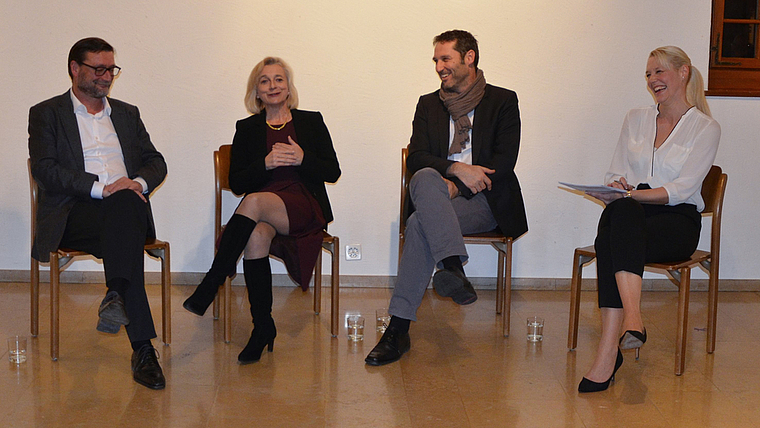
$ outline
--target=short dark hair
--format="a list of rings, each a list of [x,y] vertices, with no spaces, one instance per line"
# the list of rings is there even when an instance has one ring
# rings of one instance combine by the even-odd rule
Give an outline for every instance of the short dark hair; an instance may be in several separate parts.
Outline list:
[[[89,52],[93,53],[106,52],[114,52],[114,48],[106,41],[100,38],[92,37],[88,38],[85,38],[78,41],[73,45],[69,52],[67,66],[69,76],[73,79],[73,75],[70,68],[71,60],[81,64],[85,59],[86,54]]]
[[[470,32],[463,30],[455,30],[457,29],[444,32],[434,38],[433,43],[435,45],[442,42],[455,42],[454,49],[460,53],[463,62],[465,54],[472,49],[475,53],[474,66],[477,69],[479,58],[478,42]]]

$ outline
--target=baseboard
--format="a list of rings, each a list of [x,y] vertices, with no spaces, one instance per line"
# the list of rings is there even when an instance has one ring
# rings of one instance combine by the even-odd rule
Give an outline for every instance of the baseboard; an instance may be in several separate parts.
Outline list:
[[[570,278],[512,278],[512,290],[532,290],[565,291],[570,290]],[[341,275],[340,286],[347,288],[392,288],[395,284],[396,276],[375,276]],[[104,273],[96,271],[67,271],[61,273],[61,283],[104,283]],[[725,279],[720,281],[720,291],[760,291],[760,280],[746,279],[739,280],[733,279]],[[181,272],[172,272],[172,285],[196,285],[203,279],[203,273]],[[643,289],[647,291],[674,291],[678,288],[668,279],[654,279],[644,278]],[[0,282],[30,282],[30,272],[27,270],[0,270]],[[475,289],[495,289],[496,278],[492,277],[475,277],[470,279]],[[294,282],[285,274],[273,274],[273,286],[295,286]],[[691,291],[706,291],[708,287],[708,281],[704,279],[691,279]],[[145,278],[147,284],[159,284],[161,280],[160,272],[147,272]],[[582,290],[596,290],[596,279],[589,278],[582,281]],[[40,272],[40,281],[44,283],[49,282],[49,271],[45,270]],[[238,274],[233,280],[233,285],[244,285],[242,274]],[[330,275],[323,274],[323,284],[329,284]]]

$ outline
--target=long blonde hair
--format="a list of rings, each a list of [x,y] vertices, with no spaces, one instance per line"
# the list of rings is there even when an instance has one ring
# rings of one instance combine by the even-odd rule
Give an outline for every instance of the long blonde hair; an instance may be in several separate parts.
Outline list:
[[[698,69],[691,64],[691,60],[683,50],[675,46],[664,46],[651,51],[649,57],[656,59],[660,65],[669,69],[677,69],[685,65],[689,67],[689,75],[686,88],[686,95],[688,103],[695,106],[706,115],[712,116],[704,93],[704,82],[701,74]]]
[[[244,103],[248,111],[253,114],[258,114],[265,108],[262,100],[256,97],[256,91],[258,80],[265,66],[272,65],[279,65],[284,69],[287,81],[289,96],[287,102],[288,109],[294,109],[298,107],[298,94],[293,82],[293,73],[291,68],[285,61],[280,58],[271,56],[265,58],[255,65],[251,72],[248,80]]]

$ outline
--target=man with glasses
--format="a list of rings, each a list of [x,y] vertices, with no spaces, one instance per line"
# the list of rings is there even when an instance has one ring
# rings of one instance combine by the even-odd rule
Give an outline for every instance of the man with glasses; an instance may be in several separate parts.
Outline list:
[[[64,94],[39,103],[29,110],[29,149],[32,173],[40,188],[37,216],[37,226],[31,256],[42,262],[49,262],[49,253],[63,247],[85,251],[103,260],[108,291],[99,308],[98,332],[117,334],[123,324],[133,348],[132,367],[134,381],[153,389],[165,388],[165,380],[151,341],[156,334],[144,285],[144,261],[143,248],[147,236],[156,237],[148,196],[163,181],[167,171],[163,156],[155,149],[141,120],[137,107],[107,97],[114,79],[122,70],[115,64],[113,47],[100,38],[86,38],[75,43],[68,55],[68,72],[72,81],[72,88]]]

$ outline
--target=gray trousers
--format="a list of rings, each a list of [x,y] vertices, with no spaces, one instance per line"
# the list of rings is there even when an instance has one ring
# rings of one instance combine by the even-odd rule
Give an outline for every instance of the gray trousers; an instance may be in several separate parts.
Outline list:
[[[496,228],[497,224],[484,195],[480,193],[469,200],[460,196],[450,200],[447,186],[438,172],[432,168],[424,168],[414,174],[409,185],[409,192],[416,211],[406,221],[404,249],[399,263],[397,280],[389,306],[389,314],[406,319],[416,321],[416,313],[435,267],[443,267],[440,263],[446,257],[459,256],[463,264],[468,258],[462,235],[490,231]]]

